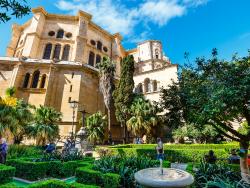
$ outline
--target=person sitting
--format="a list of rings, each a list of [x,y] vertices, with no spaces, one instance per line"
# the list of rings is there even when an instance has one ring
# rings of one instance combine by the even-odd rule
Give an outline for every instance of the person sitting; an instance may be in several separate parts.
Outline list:
[[[207,155],[205,155],[204,159],[205,157],[205,162],[212,164],[215,164],[217,160],[217,158],[214,154],[214,151],[212,150],[211,149]]]
[[[231,154],[228,159],[229,164],[239,164],[240,162],[240,158],[237,154],[236,150],[234,149],[232,149],[231,152]]]
[[[47,146],[45,150],[46,153],[51,154],[54,150],[55,152],[55,146],[54,142],[50,142]]]

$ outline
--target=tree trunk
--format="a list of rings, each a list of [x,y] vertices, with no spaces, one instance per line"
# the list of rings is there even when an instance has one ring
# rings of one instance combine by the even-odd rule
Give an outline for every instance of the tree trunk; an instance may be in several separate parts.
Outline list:
[[[249,169],[248,164],[248,160],[247,162],[248,157],[247,153],[248,155],[249,142],[247,141],[245,142],[240,142],[240,149],[244,149],[242,150],[246,151],[245,155],[240,158],[240,166],[242,179],[248,183],[250,183]]]
[[[111,127],[111,113],[109,108],[108,110],[108,139],[109,145],[112,145],[112,140]]]
[[[123,136],[124,136],[123,140],[123,144],[126,144],[127,142],[127,128],[126,124],[124,125],[122,125],[124,129],[122,130],[124,131]]]

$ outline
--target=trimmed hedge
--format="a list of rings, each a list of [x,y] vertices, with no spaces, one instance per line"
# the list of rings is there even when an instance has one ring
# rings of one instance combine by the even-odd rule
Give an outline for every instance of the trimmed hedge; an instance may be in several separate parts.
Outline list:
[[[4,165],[0,165],[0,184],[6,183],[10,182],[15,175],[15,173],[16,169],[13,167]]]
[[[12,159],[7,161],[7,164],[16,168],[16,177],[18,177],[29,180],[37,180],[42,179],[46,177],[61,178],[70,177],[75,175],[76,168],[80,166],[89,166],[92,159],[85,160],[81,161],[73,161],[63,162],[59,161],[39,162],[33,162],[29,160],[25,159]]]
[[[194,162],[200,162],[204,157],[204,155],[208,153],[210,149],[166,149],[164,150],[165,160],[172,162],[180,162],[185,163],[193,161]],[[155,149],[151,149],[123,148],[110,148],[112,151],[112,155],[118,155],[130,157],[128,156],[135,156],[139,157],[140,156],[144,156],[148,157],[152,159],[156,159],[156,153]],[[229,154],[228,153],[225,149],[215,149],[213,150],[215,154],[215,155],[219,157],[220,158],[228,158]]]
[[[61,178],[73,176],[75,175],[75,171],[78,166],[78,161],[70,161],[66,162],[56,161],[52,161],[48,163],[49,167],[46,172],[47,176],[57,178]]]
[[[16,168],[16,172],[15,176],[18,177],[29,180],[33,180],[31,181],[42,179],[46,177],[47,176],[46,172],[47,173],[49,163],[47,162],[33,162],[27,161],[20,159],[13,159],[7,161],[7,164]]]
[[[239,148],[239,144],[236,142],[231,142],[233,143],[221,144],[164,144],[164,148],[165,150],[170,149],[203,149],[201,150],[208,149],[213,149],[211,150],[218,149],[226,149],[231,150],[229,149]],[[109,146],[109,148],[128,148],[145,149],[155,149],[156,145],[157,144],[119,144],[121,145]]]
[[[120,187],[120,183],[121,179],[120,175],[112,173],[108,173],[104,174],[102,172],[90,169],[92,168],[92,165],[87,165],[89,166],[81,167],[76,169],[76,176],[77,180],[75,180],[79,183],[95,185],[99,185],[105,188],[116,188]]]
[[[97,171],[84,167],[81,167],[76,169],[76,176],[77,180],[75,180],[79,183],[87,184],[102,185],[103,181],[103,176],[101,172]]]
[[[45,181],[33,184],[27,187],[32,188],[99,188],[99,186],[89,185],[80,184],[78,183],[68,184],[62,181],[58,180],[49,180]]]
[[[107,173],[103,175],[103,180],[104,188],[115,188],[119,187],[121,179],[120,175],[112,173]]]

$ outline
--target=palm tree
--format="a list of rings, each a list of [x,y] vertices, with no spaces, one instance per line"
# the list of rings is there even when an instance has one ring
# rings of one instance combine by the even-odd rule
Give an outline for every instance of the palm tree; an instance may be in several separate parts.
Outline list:
[[[114,86],[114,79],[115,65],[108,57],[104,57],[102,62],[98,65],[100,76],[100,87],[104,98],[104,102],[106,107],[108,111],[108,124],[109,140],[110,144],[112,142],[111,133],[111,109],[113,105],[113,99],[112,95],[115,87]]]
[[[32,130],[33,128],[31,135],[37,140],[37,144],[40,145],[44,145],[47,143],[45,142],[51,141],[58,137],[59,135],[59,130],[58,123],[61,119],[62,114],[54,109],[50,107],[42,106],[40,104],[40,107],[36,109],[35,108],[35,113],[34,122],[32,126]]]
[[[2,102],[0,102],[0,135],[4,133],[7,129],[8,131],[9,125],[14,124],[16,124],[16,122],[15,118],[12,118],[13,113],[13,109],[12,107],[7,105]],[[2,100],[1,97],[0,100]]]
[[[29,127],[30,121],[31,123],[33,119],[33,115],[31,111],[31,105],[30,105],[22,100],[18,100],[17,103],[18,104],[14,107],[13,108],[12,118],[15,119],[15,123],[13,123],[9,124],[9,129],[12,134],[14,138],[14,144],[20,144],[24,137],[24,136],[28,136],[29,132]]]
[[[152,104],[142,96],[140,95],[134,97],[130,110],[131,118],[126,122],[128,130],[132,132],[135,136],[141,136],[144,134],[150,134],[152,130],[152,127],[156,126],[158,124],[159,120],[156,114],[158,113]]]
[[[103,141],[105,132],[105,129],[107,125],[107,119],[105,115],[102,115],[101,111],[96,113],[86,118],[86,125],[88,136],[88,140],[93,143],[96,144],[98,142],[99,142]]]

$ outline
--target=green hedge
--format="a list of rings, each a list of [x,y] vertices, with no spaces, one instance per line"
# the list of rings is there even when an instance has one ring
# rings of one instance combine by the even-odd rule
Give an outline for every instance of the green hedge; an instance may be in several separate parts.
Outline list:
[[[49,167],[46,172],[47,176],[57,178],[61,178],[73,176],[75,175],[75,171],[78,166],[78,162],[76,161],[60,162],[62,161],[52,161],[50,162],[49,163]]]
[[[11,181],[15,174],[15,170],[16,170],[14,167],[2,165],[0,163],[0,184],[7,183]]]
[[[103,174],[103,173],[99,171],[91,170],[92,166],[87,166],[83,167],[77,168],[76,173],[77,182],[79,183],[95,185],[99,185],[106,188],[115,188],[120,187],[120,182],[121,178],[120,175],[116,174],[110,173]]]
[[[172,162],[183,162],[185,163],[193,161],[194,162],[200,162],[204,157],[204,155],[208,153],[210,149],[166,149],[168,150],[164,150],[165,160]],[[138,156],[136,157],[142,156],[146,156],[152,159],[156,159],[156,153],[155,149],[151,149],[123,148],[109,148],[112,150],[112,154],[115,155],[128,156],[126,157],[133,156]],[[218,158],[228,158],[229,154],[228,153],[225,149],[214,149],[213,151]]]
[[[115,188],[119,187],[121,179],[120,175],[112,173],[107,173],[103,175],[103,180],[104,188]]]
[[[164,144],[164,148],[165,150],[170,149],[203,149],[201,150],[208,149],[213,149],[211,150],[218,149],[224,149],[231,150],[229,149],[239,148],[239,144],[235,142],[231,142],[233,143],[221,144]],[[157,144],[124,144],[126,145],[121,144],[121,145],[110,146],[109,148],[128,148],[145,149],[155,149],[156,145]]]
[[[90,165],[90,159],[88,163],[88,161],[73,161],[63,162],[59,161],[39,162],[33,162],[26,159],[12,159],[7,161],[7,164],[16,168],[16,177],[18,177],[29,180],[37,180],[45,178],[45,177],[62,178],[73,176],[75,175],[76,168],[80,166],[86,166]]]
[[[7,164],[16,168],[16,177],[18,177],[29,180],[33,180],[31,181],[42,179],[46,177],[49,163],[47,162],[33,162],[27,161],[20,159],[13,159],[7,161]]]
[[[27,187],[32,188],[99,188],[99,186],[90,185],[86,185],[77,183],[68,184],[62,181],[56,180],[49,180],[45,181],[33,184]]]

